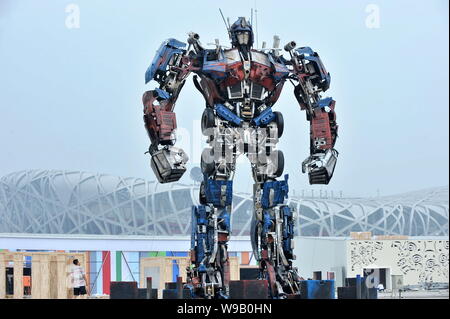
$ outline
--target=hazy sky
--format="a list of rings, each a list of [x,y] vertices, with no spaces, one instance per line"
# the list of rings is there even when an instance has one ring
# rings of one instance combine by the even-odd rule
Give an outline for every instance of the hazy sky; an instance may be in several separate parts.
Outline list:
[[[34,168],[80,170],[154,179],[148,155],[143,155],[150,143],[143,125],[141,97],[144,91],[152,89],[155,83],[144,84],[144,74],[161,42],[171,36],[185,42],[188,31],[199,32],[203,44],[210,43],[217,37],[223,45],[229,42],[218,8],[233,21],[239,16],[250,16],[250,9],[256,5],[258,13],[259,44],[264,40],[271,44],[274,33],[280,36],[282,45],[294,39],[299,46],[309,46],[318,51],[332,78],[331,87],[327,94],[335,99],[340,136],[336,144],[340,154],[334,177],[330,185],[313,188],[341,191],[348,195],[368,196],[398,193],[430,187],[448,185],[449,140],[448,45],[448,0],[424,1],[236,1],[136,1],[86,0],[63,1],[55,0],[0,0],[0,176],[16,171]],[[285,154],[285,172],[290,174],[290,186],[296,190],[309,189],[307,176],[301,173],[300,164],[308,154],[309,136],[308,124],[295,99],[292,86],[288,82],[275,108],[284,113],[285,131],[279,146]],[[204,106],[203,98],[189,79],[178,100],[176,109],[180,131],[192,133],[179,139],[191,157],[190,166],[198,165],[199,156],[191,151],[202,142],[199,122]],[[249,164],[242,162],[237,171],[235,190],[250,192],[252,184]],[[79,7],[79,28],[68,28],[66,7],[73,3]],[[372,20],[379,9],[379,27]],[[188,172],[181,181],[189,182]]]

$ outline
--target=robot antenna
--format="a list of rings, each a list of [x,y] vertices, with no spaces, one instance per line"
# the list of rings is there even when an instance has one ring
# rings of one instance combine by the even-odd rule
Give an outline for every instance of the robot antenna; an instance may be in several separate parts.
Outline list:
[[[255,28],[256,38],[257,48],[259,48],[258,29],[258,20],[257,16],[258,10],[256,8],[256,0],[255,2]]]
[[[225,19],[221,9],[219,7],[219,10],[225,25],[226,26],[229,37],[231,40],[230,27],[228,22],[228,26],[226,21]]]

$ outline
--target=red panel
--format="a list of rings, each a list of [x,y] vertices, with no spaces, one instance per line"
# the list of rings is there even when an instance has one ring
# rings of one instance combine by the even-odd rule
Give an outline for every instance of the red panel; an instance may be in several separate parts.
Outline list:
[[[110,294],[111,273],[111,255],[109,251],[103,251],[102,254],[102,260],[104,260],[103,271],[103,294],[111,295]]]
[[[315,110],[315,116],[311,122],[311,133],[313,142],[315,138],[322,138],[326,140],[326,144],[319,147],[322,149],[328,149],[332,147],[332,138],[331,134],[330,123],[328,113],[324,112],[320,110]]]

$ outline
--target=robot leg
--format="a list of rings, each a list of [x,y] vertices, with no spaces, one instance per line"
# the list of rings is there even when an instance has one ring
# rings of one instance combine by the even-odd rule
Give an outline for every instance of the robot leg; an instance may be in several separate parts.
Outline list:
[[[213,149],[207,147],[202,154],[202,168],[204,179],[200,187],[199,201],[201,205],[192,208],[191,260],[192,267],[188,272],[191,282],[200,296],[206,298],[228,298],[229,292],[230,270],[227,246],[230,234],[232,199],[232,177],[234,173],[234,160],[228,164],[224,156],[215,159]]]
[[[296,258],[293,254],[294,220],[295,211],[284,203],[288,195],[288,174],[283,181],[275,179],[282,174],[284,161],[281,151],[274,151],[274,156],[270,157],[264,164],[259,161],[252,163],[254,181],[254,213],[252,223],[251,236],[253,251],[259,263],[261,279],[267,279],[269,283],[270,298],[283,298],[288,294],[297,294],[299,291],[299,277],[296,270],[292,265],[292,261]]]
[[[225,208],[220,209],[211,205],[192,206],[192,223],[191,246],[190,256],[191,258],[191,267],[188,271],[188,280],[194,289],[195,294],[200,297],[210,299],[215,298],[224,299],[228,298],[230,274],[227,246],[229,235],[229,213]]]

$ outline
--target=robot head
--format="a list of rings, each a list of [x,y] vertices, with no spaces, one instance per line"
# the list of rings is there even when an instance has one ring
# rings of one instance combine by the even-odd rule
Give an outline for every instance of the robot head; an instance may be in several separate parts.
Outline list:
[[[246,20],[244,17],[239,17],[237,21],[233,23],[233,24],[230,28],[230,33],[233,47],[242,46],[246,46],[251,47],[253,43],[254,39],[252,28],[250,24]]]

